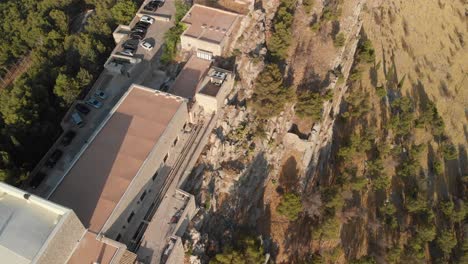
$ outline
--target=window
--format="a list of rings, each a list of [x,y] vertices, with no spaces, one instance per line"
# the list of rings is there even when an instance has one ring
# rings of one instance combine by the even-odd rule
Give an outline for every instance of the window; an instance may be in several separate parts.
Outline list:
[[[135,214],[134,214],[133,210],[132,212],[127,219],[127,222],[130,223],[130,222]]]
[[[142,202],[145,197],[147,192],[145,190],[140,197],[140,202],[141,200]]]
[[[121,234],[118,234],[115,240],[118,241],[120,241],[121,237]]]
[[[163,160],[163,163],[167,163],[166,162],[168,158],[168,154],[166,154]]]
[[[144,224],[142,223],[141,222],[137,230],[132,238],[134,241],[138,236],[141,231],[142,231],[143,227]]]
[[[158,175],[159,171],[156,171],[154,175],[152,177],[153,182]]]
[[[178,137],[177,136],[173,143],[173,146],[177,146],[176,145],[178,141]]]

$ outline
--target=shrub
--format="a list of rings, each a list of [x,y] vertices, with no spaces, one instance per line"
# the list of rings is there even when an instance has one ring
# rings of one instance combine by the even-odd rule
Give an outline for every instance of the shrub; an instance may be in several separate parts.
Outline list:
[[[118,24],[127,24],[130,22],[137,10],[137,6],[136,5],[133,1],[129,0],[120,0],[110,9],[112,16]]]
[[[304,118],[310,118],[317,121],[321,119],[322,112],[323,108],[323,104],[325,100],[330,100],[333,93],[329,92],[322,96],[320,93],[316,93],[311,91],[306,91],[300,93],[297,98],[297,102],[295,106],[295,111],[299,117]]]
[[[280,203],[277,208],[277,212],[285,216],[290,220],[293,221],[297,219],[299,215],[302,211],[302,206],[301,201],[299,196],[293,193],[285,193],[281,199]]]
[[[275,17],[273,21],[273,33],[270,39],[267,44],[268,50],[272,56],[278,59],[283,59],[286,57],[292,38],[292,32],[291,28],[293,21],[294,17],[295,1],[287,0],[282,0],[279,7]]]
[[[283,79],[279,67],[275,64],[268,64],[258,76],[255,83],[253,96],[251,100],[253,109],[254,109],[260,119],[266,119],[277,115],[284,110],[284,107],[287,101],[293,99],[293,90],[283,86]]]
[[[444,172],[444,164],[439,160],[435,160],[433,164],[433,168],[436,175],[442,175]]]
[[[340,223],[336,217],[332,216],[327,218],[320,223],[320,224],[313,227],[313,235],[315,239],[317,239],[321,238],[329,240],[330,239],[338,239],[340,235],[340,227],[341,227]]]
[[[303,0],[302,2],[304,9],[306,13],[310,13],[314,4],[315,0]]]
[[[365,40],[360,42],[358,48],[358,57],[359,61],[368,62],[366,63],[371,63],[375,61],[375,51],[373,47],[372,42],[368,39]]]
[[[458,158],[458,154],[456,148],[453,144],[446,142],[444,142],[441,147],[441,151],[443,156],[445,160],[454,160]]]
[[[235,242],[233,247],[228,247],[224,248],[223,252],[215,256],[209,263],[212,264],[220,264],[243,263],[265,263],[265,258],[264,251],[261,243],[259,240],[252,237],[247,236],[242,238]]]
[[[344,33],[341,32],[335,36],[334,41],[334,46],[336,47],[340,47],[344,46],[346,39]]]
[[[437,244],[442,251],[447,255],[449,255],[454,247],[456,246],[457,242],[456,238],[454,234],[451,230],[443,230],[439,235],[437,238]]]

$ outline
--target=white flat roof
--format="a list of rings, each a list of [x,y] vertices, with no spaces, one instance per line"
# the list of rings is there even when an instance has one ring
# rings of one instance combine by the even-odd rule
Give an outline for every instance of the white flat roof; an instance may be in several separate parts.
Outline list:
[[[0,182],[0,258],[2,263],[26,264],[31,262],[44,245],[64,214],[69,210],[38,197],[30,195],[16,188]]]

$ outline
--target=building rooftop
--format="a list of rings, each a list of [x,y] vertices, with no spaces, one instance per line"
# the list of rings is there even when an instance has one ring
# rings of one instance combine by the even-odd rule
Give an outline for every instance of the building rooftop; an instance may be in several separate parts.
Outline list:
[[[90,141],[75,159],[72,166],[51,195],[50,200],[73,209],[84,225],[92,232],[99,233],[139,170],[170,122],[185,100],[175,96],[136,85],[132,85],[111,112],[108,117],[92,136]]]
[[[39,197],[30,195],[14,187],[0,183],[0,255],[2,259],[1,263],[10,263],[21,264],[32,263],[35,257],[42,248],[46,245],[49,238],[53,232],[59,225],[64,217],[70,210],[52,203]]]
[[[183,68],[179,74],[173,85],[170,87],[169,92],[176,95],[186,98],[190,99],[194,97],[197,91],[197,87],[199,82],[205,75],[210,66],[211,61],[199,58],[193,54]]]
[[[111,263],[112,259],[117,259],[117,254],[120,248],[114,245],[108,244],[97,239],[97,235],[91,232],[86,232],[84,236],[80,241],[72,255],[66,264],[98,263],[103,264]],[[125,248],[122,249],[125,250]]]
[[[201,5],[195,3],[181,21],[189,25],[187,29],[182,35],[215,43],[221,43],[225,37],[229,33],[240,15],[235,13],[230,12]]]

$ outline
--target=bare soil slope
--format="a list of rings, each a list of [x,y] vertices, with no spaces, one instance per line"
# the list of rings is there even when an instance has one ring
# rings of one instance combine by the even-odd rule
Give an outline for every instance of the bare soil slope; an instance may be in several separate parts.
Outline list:
[[[376,59],[388,67],[394,63],[400,80],[406,74],[406,81],[403,87],[403,93],[412,95],[419,92],[422,88],[429,98],[434,101],[447,126],[447,132],[455,144],[466,144],[468,140],[468,50],[467,44],[468,22],[466,11],[468,7],[468,1],[464,0],[410,1],[394,0],[367,1],[367,9],[364,15],[364,29],[370,39],[374,44],[376,51]],[[379,76],[379,80],[383,80],[384,76]]]

